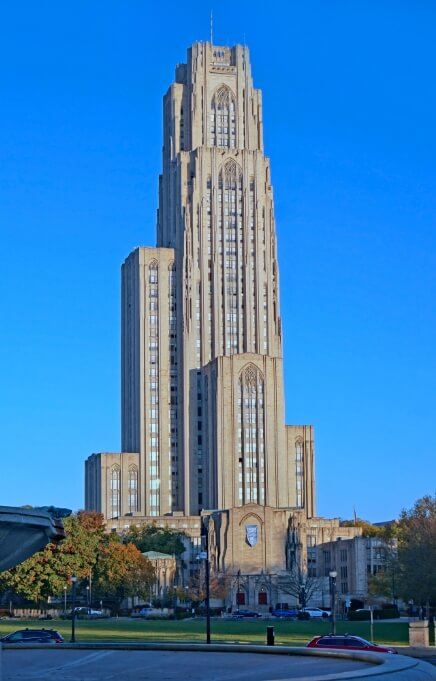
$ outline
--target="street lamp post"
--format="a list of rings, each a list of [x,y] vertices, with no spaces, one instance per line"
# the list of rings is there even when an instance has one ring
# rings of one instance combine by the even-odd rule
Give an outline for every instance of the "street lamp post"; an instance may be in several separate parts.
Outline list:
[[[237,585],[236,602],[237,608],[239,608],[240,590],[240,583],[241,573],[240,569],[238,569],[237,576]]]
[[[307,602],[306,582],[301,583],[300,592],[300,603],[303,610],[306,608]]]
[[[211,644],[211,632],[210,609],[210,573],[209,552],[208,529],[209,517],[204,517],[201,531],[204,539],[204,549],[205,571],[205,578],[206,596],[205,600],[206,612],[206,643]]]
[[[86,587],[87,599],[88,615],[90,615],[91,606],[90,605],[90,587],[88,584]]]
[[[77,578],[74,574],[71,578],[72,588],[72,617],[71,638],[71,642],[74,643],[76,642],[75,635],[75,621],[76,613],[75,609],[76,589]]]
[[[336,633],[336,582],[337,572],[333,570],[329,572],[330,582],[331,607],[332,627],[332,634],[335,635]]]
[[[64,592],[64,612],[66,615],[67,607],[67,587],[66,584],[63,588]]]

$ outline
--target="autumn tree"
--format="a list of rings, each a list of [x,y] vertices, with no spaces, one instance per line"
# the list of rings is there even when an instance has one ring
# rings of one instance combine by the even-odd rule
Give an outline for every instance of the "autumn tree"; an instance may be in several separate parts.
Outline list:
[[[121,602],[128,597],[138,596],[144,599],[148,598],[151,588],[155,580],[155,571],[150,561],[145,557],[141,553],[133,543],[122,543],[116,535],[110,535],[106,545],[102,546],[94,575],[94,586],[98,593],[113,600],[115,605],[115,609],[119,610]]]
[[[182,600],[187,600],[197,604],[205,601],[206,597],[205,572],[203,566],[190,578],[187,587],[178,587],[177,592],[177,596]],[[231,576],[220,573],[210,575],[209,589],[211,598],[225,600],[229,592],[231,584]]]
[[[63,520],[66,537],[60,544],[48,544],[45,548],[14,568],[0,575],[0,587],[11,589],[20,595],[35,602],[46,601],[49,596],[60,594],[72,575],[76,575],[79,580],[87,578],[96,563],[101,545],[104,540],[104,532],[103,517],[96,513],[80,512]]]

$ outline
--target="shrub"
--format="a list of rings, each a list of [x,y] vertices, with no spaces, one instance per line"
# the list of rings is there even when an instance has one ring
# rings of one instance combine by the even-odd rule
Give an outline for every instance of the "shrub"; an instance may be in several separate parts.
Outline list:
[[[392,608],[394,607],[388,608],[382,607],[382,609],[380,610],[375,611],[377,614],[377,619],[392,619],[397,618],[399,617],[399,613],[398,608]]]
[[[362,610],[356,611],[350,610],[348,613],[348,620],[353,621],[357,621],[370,620],[370,611],[368,610]]]
[[[300,611],[297,616],[297,619],[300,620],[311,620],[310,613],[304,611]]]

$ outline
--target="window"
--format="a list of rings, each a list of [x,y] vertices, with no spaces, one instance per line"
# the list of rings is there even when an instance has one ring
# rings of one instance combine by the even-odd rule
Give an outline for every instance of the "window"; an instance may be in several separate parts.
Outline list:
[[[212,98],[209,133],[210,146],[215,146],[223,148],[236,148],[236,111],[235,98],[231,90],[227,86],[223,85],[217,89]]]
[[[304,499],[303,495],[304,483],[304,458],[303,449],[304,445],[302,440],[298,439],[295,444],[295,464],[296,486],[296,508],[302,508]]]
[[[121,471],[119,466],[116,465],[112,467],[110,474],[110,508],[111,518],[118,518],[121,514]]]
[[[243,187],[242,168],[231,158],[220,170],[218,180],[218,239],[224,242],[223,252],[220,257],[221,261],[223,302],[225,323],[222,328],[222,340],[223,354],[229,355],[240,352],[244,344],[242,335],[244,331],[242,322],[243,316],[240,323],[239,305],[244,295],[244,279],[242,275],[243,259],[243,246],[237,248],[236,243],[243,238],[243,210],[242,193]]]
[[[347,647],[354,648],[363,649],[367,648],[368,644],[368,643],[363,640],[356,637],[351,637],[349,638],[345,638],[345,644]]]
[[[129,512],[132,513],[138,511],[138,470],[136,466],[130,466],[128,473],[128,500]]]
[[[159,365],[159,353],[160,349],[159,328],[160,305],[159,300],[159,270],[157,260],[152,260],[149,264],[148,286],[146,290],[146,298],[149,308],[148,320],[150,341],[149,342],[149,371],[148,398],[151,405],[157,405],[159,401],[160,376]],[[149,461],[148,476],[153,485],[149,485],[149,494],[148,501],[150,509],[150,515],[159,515],[160,507],[160,487],[156,482],[159,477],[160,464],[159,455],[159,437],[160,429],[158,409],[151,409],[150,414],[150,419],[148,423]],[[138,507],[138,485],[137,472],[135,484],[135,475],[132,470],[132,478],[129,477],[129,505]]]
[[[264,461],[264,404],[263,399],[264,387],[263,376],[259,369],[250,363],[241,373],[239,379],[239,397],[238,401],[239,409],[238,419],[245,427],[238,429],[238,449],[241,454],[238,464],[239,468],[238,472],[240,483],[239,503],[243,504],[253,502],[264,503],[265,496],[264,489],[265,480]]]

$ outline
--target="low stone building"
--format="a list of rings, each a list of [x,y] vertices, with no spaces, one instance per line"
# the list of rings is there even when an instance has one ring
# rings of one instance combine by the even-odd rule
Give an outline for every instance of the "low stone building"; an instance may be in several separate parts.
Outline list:
[[[170,554],[154,551],[148,551],[141,554],[151,562],[155,571],[156,579],[152,593],[156,598],[165,599],[176,583],[178,574],[177,567],[177,560],[175,556]]]
[[[334,569],[337,573],[336,584],[340,611],[347,608],[352,599],[363,601],[368,600],[368,581],[371,575],[376,575],[379,571],[390,570],[389,563],[389,554],[396,549],[387,545],[385,541],[377,537],[368,537],[358,536],[347,538],[342,535],[336,539],[317,544],[314,551],[316,573],[319,578],[324,580],[324,590],[329,590],[329,572]],[[373,600],[387,600],[393,602],[397,600],[395,589],[395,573],[390,573],[390,583],[388,592]]]

